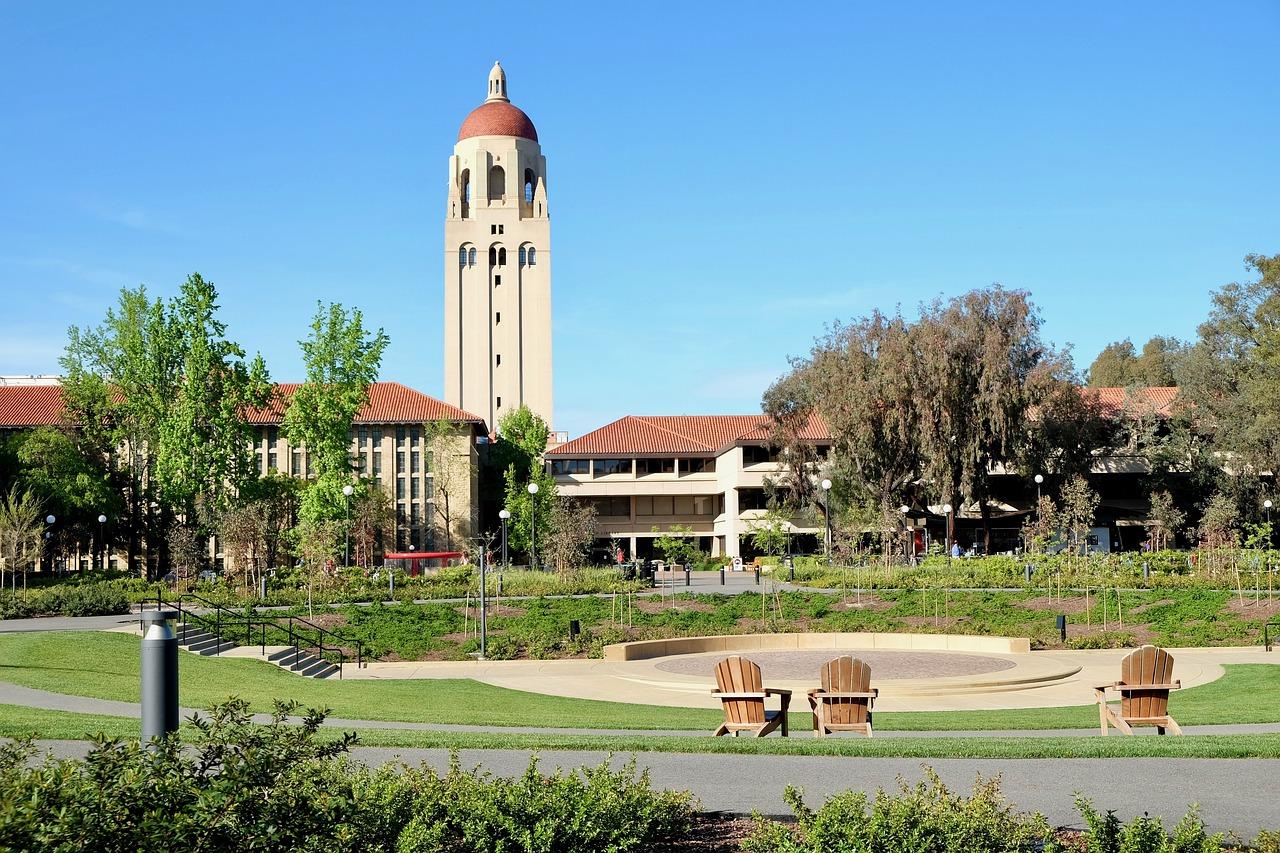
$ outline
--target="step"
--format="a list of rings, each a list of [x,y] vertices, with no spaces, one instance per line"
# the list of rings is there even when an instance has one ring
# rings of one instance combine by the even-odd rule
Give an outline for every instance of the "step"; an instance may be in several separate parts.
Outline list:
[[[180,644],[186,644],[210,638],[215,636],[210,632],[200,628],[189,628],[180,630],[177,635]]]
[[[294,648],[290,646],[281,648],[267,654],[266,659],[271,662],[283,665],[286,665],[292,661],[295,654]],[[300,660],[310,657],[309,652],[301,651],[299,657]]]
[[[188,646],[187,651],[204,656],[212,656],[237,647],[236,643],[224,640],[215,639]]]

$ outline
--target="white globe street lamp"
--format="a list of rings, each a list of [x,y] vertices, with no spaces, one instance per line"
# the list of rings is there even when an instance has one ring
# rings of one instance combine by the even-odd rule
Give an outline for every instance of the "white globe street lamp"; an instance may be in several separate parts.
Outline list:
[[[508,537],[507,527],[511,514],[507,509],[503,508],[499,513],[499,517],[501,521],[502,535],[502,563],[505,568],[508,564],[508,544],[507,535]]]
[[[946,503],[943,507],[944,514],[946,515],[945,532],[945,538],[948,560],[951,559],[952,544],[951,540],[952,528],[952,516],[953,508],[950,503]]]
[[[539,485],[535,482],[530,482],[526,488],[531,497],[531,520],[530,533],[531,539],[530,562],[530,568],[537,571],[536,538],[537,495],[539,491]]]
[[[342,487],[342,492],[344,496],[345,512],[344,535],[344,566],[350,565],[350,550],[349,546],[350,524],[350,499],[354,491],[353,486],[348,483]]]
[[[832,561],[832,542],[831,519],[830,490],[832,486],[832,482],[828,479],[822,479],[820,486],[824,493],[824,512],[826,524],[825,547],[828,564],[831,565]]]

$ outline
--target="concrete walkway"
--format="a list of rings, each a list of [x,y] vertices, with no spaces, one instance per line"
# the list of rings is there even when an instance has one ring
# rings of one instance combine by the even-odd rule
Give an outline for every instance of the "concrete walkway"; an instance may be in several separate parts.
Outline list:
[[[1194,802],[1200,804],[1202,817],[1213,831],[1236,832],[1249,841],[1259,830],[1280,827],[1275,781],[1280,760],[1112,759],[1025,759],[1015,760],[846,758],[819,756],[760,756],[705,754],[643,753],[636,756],[639,769],[648,770],[654,787],[693,791],[705,810],[747,814],[754,811],[773,816],[789,814],[781,795],[788,783],[802,786],[807,804],[818,806],[825,797],[845,790],[895,790],[900,777],[912,784],[922,777],[921,766],[927,764],[957,793],[969,794],[976,774],[1001,776],[1003,792],[1018,809],[1042,812],[1053,826],[1081,827],[1083,822],[1072,806],[1075,794],[1087,795],[1100,810],[1114,809],[1124,821],[1143,813],[1159,818],[1169,830]],[[447,750],[355,747],[352,757],[373,767],[394,761],[445,769],[450,758]],[[460,750],[463,767],[479,766],[497,775],[516,776],[525,771],[532,753],[524,750]],[[599,765],[609,757],[606,753],[587,751],[545,751],[538,753],[541,771]],[[39,747],[62,757],[84,757],[91,745],[82,741],[39,741]],[[620,765],[626,759],[614,755],[613,764]]]

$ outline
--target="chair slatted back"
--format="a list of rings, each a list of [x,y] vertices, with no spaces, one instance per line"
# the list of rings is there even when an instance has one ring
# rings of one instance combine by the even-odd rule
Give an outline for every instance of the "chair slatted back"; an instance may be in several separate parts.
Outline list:
[[[824,692],[870,692],[871,669],[869,665],[850,656],[842,656],[826,663],[821,670],[821,687]],[[826,699],[827,719],[831,724],[862,724],[868,721],[869,699]]]
[[[738,656],[732,656],[718,662],[715,670],[717,686],[723,693],[764,692],[760,667],[751,660]],[[727,700],[722,702],[728,723],[764,723],[766,719],[765,714],[765,703],[762,698]]]
[[[1168,684],[1172,682],[1174,658],[1166,650],[1150,645],[1145,645],[1124,657],[1121,667],[1121,681],[1129,686]],[[1125,691],[1122,695],[1121,716],[1125,718],[1147,718],[1162,717],[1168,714],[1169,690]]]

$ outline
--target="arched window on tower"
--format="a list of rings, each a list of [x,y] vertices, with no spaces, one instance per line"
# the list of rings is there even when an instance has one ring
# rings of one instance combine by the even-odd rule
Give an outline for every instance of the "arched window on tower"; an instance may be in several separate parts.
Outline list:
[[[524,246],[519,247],[519,265],[524,266],[526,262],[526,250]]]
[[[490,200],[503,200],[505,197],[505,173],[502,167],[494,165],[490,170],[489,175],[489,191],[488,195]]]
[[[468,251],[468,266],[474,266],[476,261],[476,249],[472,246]]]
[[[497,249],[494,247],[489,247],[489,266],[496,266],[498,262],[497,259]]]
[[[529,247],[527,255],[528,260],[527,261],[528,265],[531,266],[536,265],[536,249],[533,247]]]
[[[524,176],[524,201],[532,204],[534,191],[534,172],[530,169],[526,169]]]
[[[505,248],[499,248],[498,251],[498,260],[497,262],[499,266],[506,266],[506,252]]]
[[[465,267],[467,264],[467,260],[468,254],[466,246],[460,248],[458,254],[459,267]]]
[[[469,169],[464,169],[460,175],[459,182],[460,197],[465,202],[470,202],[471,186]]]

